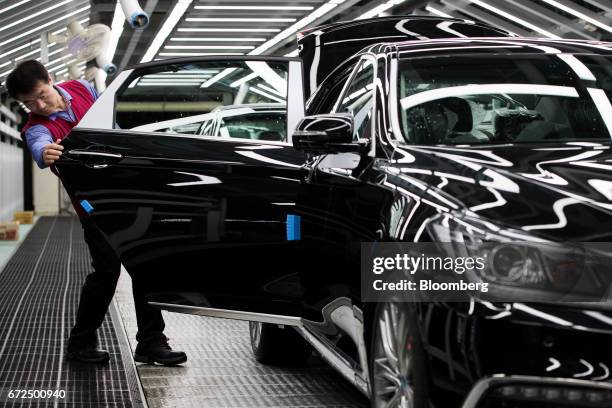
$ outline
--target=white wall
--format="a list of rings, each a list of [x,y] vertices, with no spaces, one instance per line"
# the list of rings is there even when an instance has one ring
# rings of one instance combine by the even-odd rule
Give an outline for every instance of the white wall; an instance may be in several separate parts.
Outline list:
[[[24,194],[23,189],[23,152],[10,137],[5,137],[5,142],[0,141],[0,222],[12,220],[14,211],[23,211],[23,198]]]

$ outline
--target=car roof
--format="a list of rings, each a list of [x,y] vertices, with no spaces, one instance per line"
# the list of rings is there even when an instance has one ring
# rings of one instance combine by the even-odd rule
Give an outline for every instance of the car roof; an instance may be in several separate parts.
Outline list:
[[[456,38],[410,41],[378,44],[365,50],[379,52],[387,49],[391,49],[405,56],[421,56],[428,55],[433,56],[443,54],[471,54],[476,53],[485,55],[490,54],[556,54],[560,53],[583,54],[612,55],[612,42],[607,42],[563,39],[548,39],[515,37],[503,38],[495,37],[493,38]]]
[[[389,16],[347,21],[341,21],[311,28],[301,31],[298,35],[298,39],[304,38],[312,34],[321,35],[327,38],[331,38],[338,40],[395,34],[403,34],[409,37],[429,36],[440,37],[440,35],[431,33],[434,31],[440,31],[435,27],[440,23],[446,22],[453,23],[467,24],[489,29],[505,36],[511,36],[511,33],[503,29],[488,24],[465,19],[461,19],[436,16],[406,15],[401,15],[397,16]],[[398,23],[407,24],[407,28],[397,28]]]

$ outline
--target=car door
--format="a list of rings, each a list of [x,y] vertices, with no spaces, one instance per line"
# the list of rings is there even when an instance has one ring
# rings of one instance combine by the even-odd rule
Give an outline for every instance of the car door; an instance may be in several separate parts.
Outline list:
[[[252,313],[267,315],[261,321],[276,321],[272,316],[299,316],[301,289],[293,255],[299,241],[294,233],[294,207],[303,172],[304,154],[293,149],[290,138],[285,142],[197,135],[198,123],[193,123],[194,134],[148,131],[150,124],[178,119],[185,124],[191,116],[196,120],[216,108],[239,109],[243,102],[276,104],[286,110],[288,136],[303,114],[301,63],[297,59],[266,57],[211,57],[194,60],[180,60],[149,63],[120,74],[66,139],[64,154],[57,166],[61,179],[76,206],[89,211],[86,216],[101,230],[131,276],[134,284],[145,293],[148,300],[167,309],[180,304],[184,311],[205,314],[212,310],[227,310],[239,313],[229,316],[259,320]],[[240,103],[233,105],[240,93]]]

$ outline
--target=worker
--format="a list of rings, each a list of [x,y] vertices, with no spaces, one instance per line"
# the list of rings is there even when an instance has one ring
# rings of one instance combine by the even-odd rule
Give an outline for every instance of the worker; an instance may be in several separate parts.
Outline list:
[[[8,76],[5,84],[10,96],[22,102],[31,111],[28,120],[23,129],[22,134],[33,157],[40,168],[50,167],[55,174],[54,163],[61,158],[63,147],[60,143],[79,122],[98,97],[98,93],[89,82],[82,80],[71,80],[58,84],[54,83],[45,67],[36,60],[28,60],[19,64]],[[101,326],[115,291],[121,268],[121,261],[89,217],[79,217],[92,260],[93,272],[88,275],[82,288],[75,324],[70,333],[66,353],[68,359],[89,363],[105,363],[109,361],[109,352],[98,347],[96,330]],[[186,353],[172,350],[163,332],[165,327],[161,311],[150,306],[145,300],[143,294],[133,290],[138,328],[136,338],[138,342],[134,357],[135,361],[153,364],[176,365],[187,361]],[[76,212],[82,214],[82,209],[75,207]]]

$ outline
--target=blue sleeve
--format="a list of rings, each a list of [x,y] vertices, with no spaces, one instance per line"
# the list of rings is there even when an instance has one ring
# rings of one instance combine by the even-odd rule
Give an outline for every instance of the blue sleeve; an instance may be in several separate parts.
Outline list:
[[[44,146],[48,144],[53,143],[52,135],[47,128],[41,125],[34,125],[25,132],[25,136],[28,147],[31,153],[39,168],[43,169],[43,168],[47,167],[44,162],[42,158],[42,153]]]
[[[97,100],[99,96],[97,91],[94,86],[92,86],[90,82],[83,79],[79,79],[78,81],[80,82],[86,87],[93,97],[94,100]]]

